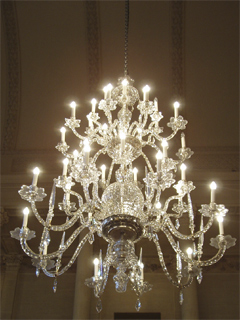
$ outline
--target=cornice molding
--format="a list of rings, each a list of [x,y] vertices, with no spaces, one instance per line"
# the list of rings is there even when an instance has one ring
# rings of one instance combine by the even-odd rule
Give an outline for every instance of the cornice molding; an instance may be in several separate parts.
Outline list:
[[[6,38],[7,55],[8,75],[8,101],[6,117],[6,121],[4,129],[4,133],[2,145],[2,152],[15,149],[17,141],[18,127],[19,123],[20,103],[20,79],[21,75],[20,56],[19,38],[17,16],[16,9],[14,1],[2,1],[2,11],[4,27]]]

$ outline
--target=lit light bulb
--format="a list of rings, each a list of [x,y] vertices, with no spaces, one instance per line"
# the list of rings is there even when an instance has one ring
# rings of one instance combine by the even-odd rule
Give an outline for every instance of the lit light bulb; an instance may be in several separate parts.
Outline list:
[[[133,169],[134,177],[134,182],[137,182],[137,176],[138,170],[135,166]]]
[[[29,210],[28,207],[25,207],[23,210],[23,222],[22,227],[27,227],[28,219]]]
[[[186,251],[189,259],[193,258],[192,257],[193,251],[191,247],[188,247]]]
[[[156,201],[155,207],[158,209],[162,208],[161,207],[161,203],[158,201],[157,203]]]
[[[217,188],[217,186],[215,182],[213,181],[210,185],[211,192],[210,193],[210,202],[213,203],[215,202],[215,191]]]
[[[33,175],[32,186],[37,186],[38,176],[40,172],[39,168],[37,167],[36,166],[33,170]]]
[[[71,109],[72,107],[72,112],[71,116],[74,118],[75,118],[76,104],[75,100],[74,102],[73,100],[70,104]]]
[[[102,173],[102,182],[105,182],[105,175],[106,169],[106,165],[103,164],[101,167]]]
[[[167,158],[167,155],[168,143],[166,139],[162,139],[163,154],[163,158]]]
[[[73,152],[74,161],[76,161],[78,157],[78,152],[79,151],[75,150]]]
[[[92,107],[92,113],[95,113],[97,101],[94,97],[91,101]]]
[[[174,101],[174,117],[177,118],[178,116],[178,109],[180,105],[180,103],[176,101],[175,103]]]
[[[64,143],[65,143],[65,134],[66,130],[65,127],[63,127],[60,129],[61,135],[61,142]]]
[[[186,180],[186,168],[187,168],[185,164],[183,162],[180,167],[181,171],[181,180],[184,180],[182,181]]]
[[[149,101],[149,94],[150,88],[147,84],[146,86],[144,86],[142,90],[143,92],[143,101]]]
[[[94,264],[94,277],[97,278],[98,278],[98,274],[99,260],[98,258],[95,258],[93,262]]]
[[[66,176],[67,172],[67,169],[69,161],[66,157],[63,161],[63,171],[62,175],[65,176]]]

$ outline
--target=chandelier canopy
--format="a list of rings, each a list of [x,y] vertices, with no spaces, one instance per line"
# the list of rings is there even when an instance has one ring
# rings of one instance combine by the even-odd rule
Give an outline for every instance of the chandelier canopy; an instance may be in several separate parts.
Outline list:
[[[158,125],[163,117],[159,110],[158,99],[150,100],[150,87],[145,86],[141,98],[138,91],[133,85],[133,81],[127,74],[127,37],[125,32],[125,68],[124,77],[118,79],[117,86],[107,85],[104,89],[104,98],[98,102],[92,98],[92,110],[88,115],[88,127],[82,132],[80,128],[81,120],[76,118],[76,102],[71,103],[71,116],[65,119],[65,126],[61,130],[61,140],[56,147],[64,156],[62,175],[54,179],[46,221],[38,212],[35,202],[42,201],[46,196],[44,188],[38,186],[39,168],[34,168],[31,186],[23,185],[19,191],[20,197],[30,203],[32,212],[43,227],[38,253],[32,252],[28,243],[36,234],[27,227],[29,208],[23,210],[23,226],[10,232],[13,237],[19,240],[23,250],[32,260],[37,277],[41,269],[47,276],[54,278],[53,291],[57,290],[57,278],[71,267],[86,242],[93,244],[96,236],[103,238],[109,244],[104,257],[100,249],[99,258],[94,259],[93,276],[85,281],[86,285],[94,289],[94,294],[98,300],[96,308],[99,313],[102,309],[101,298],[107,283],[110,267],[117,270],[113,278],[117,292],[126,292],[128,282],[137,295],[136,308],[139,312],[141,305],[140,298],[142,294],[152,289],[152,285],[144,280],[143,250],[137,255],[135,251],[135,244],[145,238],[155,244],[160,263],[164,273],[172,284],[180,289],[180,304],[183,304],[183,289],[189,286],[195,277],[201,284],[203,267],[216,263],[224,254],[227,248],[235,245],[236,239],[224,234],[223,219],[228,210],[222,205],[215,202],[216,183],[212,182],[210,186],[210,203],[201,205],[200,213],[200,225],[198,231],[195,224],[195,216],[191,199],[191,193],[195,188],[192,181],[187,180],[185,163],[194,153],[186,146],[185,135],[178,133],[186,128],[187,122],[179,113],[180,103],[174,102],[174,114],[167,125],[173,132],[167,136],[163,134],[163,128]],[[164,234],[176,255],[175,269],[177,273],[171,276],[166,266],[157,234]],[[219,224],[219,234],[209,244],[217,249],[216,254],[208,260],[202,260],[205,233],[209,230],[216,218]],[[65,138],[65,127],[69,128],[79,141],[79,148],[71,153]],[[182,142],[176,160],[169,157],[169,141],[175,138]],[[58,250],[50,253],[48,248],[53,231],[62,233]],[[73,255],[68,263],[62,267],[62,256],[75,240],[79,242]],[[61,225],[54,225],[54,212],[55,206],[66,215],[66,222]],[[188,232],[180,232],[181,221],[188,222]],[[63,199],[61,203],[55,203],[56,193],[62,191]],[[74,226],[76,226],[70,237],[65,239],[65,231]],[[100,161],[102,155],[110,159],[108,167]],[[135,164],[141,157],[141,179]],[[185,253],[184,242],[192,243]],[[79,240],[79,235],[84,230],[88,232]],[[128,29],[128,9],[126,25]]]

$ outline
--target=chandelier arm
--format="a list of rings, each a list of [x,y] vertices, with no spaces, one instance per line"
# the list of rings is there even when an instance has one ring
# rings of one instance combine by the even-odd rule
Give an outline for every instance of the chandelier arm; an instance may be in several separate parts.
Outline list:
[[[193,235],[195,226],[194,221],[194,214],[192,206],[191,195],[190,197],[190,192],[187,193],[188,202],[188,206],[189,220],[189,227],[191,231],[191,235],[192,233]]]
[[[65,222],[64,224],[60,225],[51,225],[49,228],[49,230],[54,231],[64,231],[68,229],[73,226],[82,214],[81,212],[77,212],[81,209],[78,209],[78,210],[71,219]]]
[[[83,200],[81,196],[81,194],[80,196],[77,192],[70,190],[70,194],[77,197],[79,205],[80,208],[83,204]]]
[[[46,267],[42,269],[45,274],[46,275],[50,277],[60,276],[61,275],[67,271],[72,265],[75,261],[79,254],[82,248],[88,239],[90,234],[90,232],[88,232],[80,242],[71,259],[67,265],[59,272],[50,272],[46,270]]]
[[[186,283],[184,284],[178,283],[177,281],[173,280],[172,276],[169,273],[164,260],[163,255],[158,239],[157,234],[154,234],[153,238],[153,242],[155,243],[159,259],[161,266],[164,272],[168,279],[172,284],[178,288],[182,289],[186,288],[190,286],[193,280],[193,278],[190,274],[189,276]]]
[[[128,133],[133,135],[134,136],[135,136],[139,125],[139,122],[138,121],[134,121],[129,128]],[[136,126],[136,127],[134,130],[134,126]]]
[[[101,154],[105,154],[107,149],[105,146],[104,148],[100,149],[94,156],[92,160],[94,164],[95,162],[96,164],[96,162],[98,158]]]
[[[77,132],[75,128],[71,127],[71,129],[74,135],[78,138],[83,141],[85,140],[85,137],[84,137]]]
[[[176,196],[172,196],[168,198],[165,202],[163,209],[163,211],[167,212],[169,204],[172,200],[180,200],[183,198],[180,196],[174,195]],[[166,215],[165,218],[167,217]]]
[[[175,136],[179,130],[180,129],[177,129],[173,131],[174,132],[167,137],[163,139],[166,139],[168,141],[175,137]]]
[[[214,218],[214,216],[211,216],[209,220],[203,229],[198,231],[197,232],[190,235],[184,235],[177,230],[176,229],[171,220],[166,214],[163,219],[168,221],[164,221],[164,225],[167,225],[172,234],[178,238],[184,240],[191,240],[194,238],[198,238],[203,234],[207,232],[212,225]]]
[[[35,253],[28,245],[27,242],[27,237],[25,236],[21,236],[20,239],[20,244],[24,252],[29,256],[34,259],[39,259],[44,255]],[[82,225],[76,229],[66,242],[65,244],[68,248],[86,226]],[[51,253],[46,255],[46,256],[48,259],[52,259],[62,254],[63,250],[58,249],[57,251]]]
[[[144,152],[142,150],[141,154],[143,157],[146,163],[149,170],[149,171],[153,173],[154,171],[152,168],[151,164]]]
[[[222,240],[222,242],[220,239],[219,245],[219,249],[215,256],[211,258],[208,260],[202,261],[198,261],[198,265],[201,266],[209,266],[214,264],[220,260],[223,256],[227,248],[227,244],[226,241]]]
[[[46,223],[44,219],[42,219],[38,212],[37,208],[36,207],[35,201],[31,201],[31,207],[33,212],[35,216],[39,222],[40,223],[44,226],[46,226]]]
[[[111,163],[109,170],[107,181],[107,187],[110,183],[110,182],[112,174],[113,168],[115,164],[114,159]]]

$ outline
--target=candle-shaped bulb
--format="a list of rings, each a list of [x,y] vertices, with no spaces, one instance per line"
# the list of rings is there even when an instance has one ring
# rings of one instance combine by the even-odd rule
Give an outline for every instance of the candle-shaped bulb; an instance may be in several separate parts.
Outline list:
[[[188,247],[186,251],[189,259],[193,258],[192,257],[193,251],[191,247]]]
[[[65,127],[63,127],[60,129],[61,135],[61,140],[63,144],[65,141],[65,134],[66,130]]]
[[[174,102],[174,117],[177,118],[178,116],[178,109],[180,105],[179,102],[175,101],[177,102]]]
[[[213,203],[215,202],[215,191],[217,187],[216,183],[213,181],[210,185],[211,192],[210,197],[210,202]]]
[[[104,94],[104,99],[107,99],[108,86],[106,86],[103,88]]]
[[[158,209],[162,208],[161,207],[161,203],[158,201],[157,203],[156,201],[155,207]]]
[[[88,165],[89,163],[89,157],[90,147],[88,139],[85,139],[84,142],[84,149],[83,147],[84,155],[84,161],[85,165]]]
[[[181,171],[181,180],[184,180],[182,181],[186,180],[186,168],[187,168],[185,164],[183,162],[180,167]]]
[[[105,122],[102,126],[102,130],[106,131],[108,128],[108,126]]]
[[[111,99],[111,92],[113,88],[112,84],[110,82],[107,86],[108,90],[108,94],[107,98],[110,99]]]
[[[63,171],[62,175],[65,176],[67,175],[67,169],[69,161],[66,157],[63,161]]]
[[[93,262],[94,264],[94,277],[97,278],[98,278],[98,273],[99,263],[99,259],[97,258],[95,258]]]
[[[126,95],[127,93],[127,87],[128,83],[127,79],[125,79],[122,81],[123,91],[123,95]]]
[[[29,210],[28,207],[25,207],[23,210],[23,222],[22,227],[27,227],[28,219]]]
[[[163,158],[167,158],[167,155],[168,143],[166,139],[164,139],[162,140],[163,154]]]
[[[184,148],[186,147],[185,136],[185,134],[183,133],[181,133],[181,147]]]
[[[70,104],[71,109],[72,107],[72,112],[71,116],[74,118],[75,118],[76,104],[75,100],[74,102],[73,100]]]
[[[33,175],[32,186],[36,186],[37,184],[38,178],[38,174],[39,176],[40,171],[38,167],[35,167],[33,170]]]
[[[92,112],[95,113],[97,101],[94,97],[91,101],[92,107]]]
[[[134,177],[134,182],[137,182],[137,176],[138,170],[135,166],[133,169]]]
[[[105,182],[105,177],[106,167],[104,164],[101,166],[102,174],[102,182]]]
[[[156,155],[157,161],[157,171],[158,173],[161,169],[161,161],[163,157],[163,155],[161,151],[159,150]]]
[[[213,181],[210,185],[210,189],[212,190],[216,190],[217,186],[215,182]]]
[[[222,215],[217,215],[217,220],[219,224],[219,234],[222,235],[224,234],[223,221],[224,219]]]
[[[150,88],[147,84],[146,86],[144,86],[142,90],[143,92],[143,101],[149,101],[149,94]]]
[[[158,99],[156,98],[154,98],[154,101],[155,111],[158,111]]]
[[[78,152],[79,151],[75,150],[73,152],[74,161],[76,161],[78,157]]]

